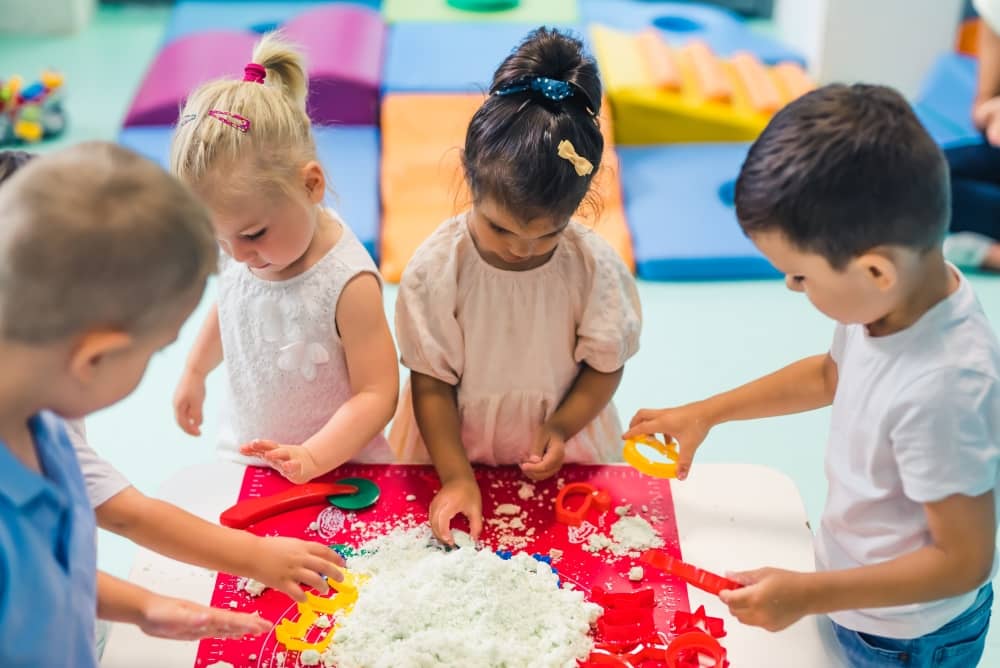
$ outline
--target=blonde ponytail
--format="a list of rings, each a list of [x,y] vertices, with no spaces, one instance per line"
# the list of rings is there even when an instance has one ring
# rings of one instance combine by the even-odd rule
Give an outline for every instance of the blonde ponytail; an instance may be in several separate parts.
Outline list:
[[[252,61],[264,67],[267,73],[265,84],[278,87],[293,104],[305,111],[308,91],[308,80],[303,55],[294,45],[287,41],[280,32],[273,32],[264,36],[256,45],[252,57]]]
[[[180,114],[171,145],[170,168],[175,175],[203,195],[224,196],[230,193],[218,191],[241,185],[246,192],[286,185],[305,163],[316,158],[316,148],[306,107],[308,84],[304,59],[300,51],[278,32],[266,34],[255,46],[251,61],[265,69],[264,80],[224,79],[204,84],[190,94]],[[245,183],[230,176],[238,167],[243,176],[250,167],[252,183]]]

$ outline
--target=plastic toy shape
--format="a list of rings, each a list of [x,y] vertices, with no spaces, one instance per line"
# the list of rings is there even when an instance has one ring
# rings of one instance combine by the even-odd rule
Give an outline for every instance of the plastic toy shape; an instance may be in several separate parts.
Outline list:
[[[275,627],[275,638],[290,651],[303,651],[311,649],[322,653],[329,645],[339,624],[335,624],[320,640],[313,642],[305,640],[307,634],[320,615],[337,615],[338,619],[350,613],[358,597],[358,586],[362,583],[351,573],[343,570],[344,580],[339,582],[328,579],[328,585],[337,592],[333,597],[323,598],[307,592],[307,602],[298,604],[299,617],[297,621],[284,620]]]
[[[679,459],[678,445],[676,441],[666,443],[652,436],[642,436],[626,440],[623,451],[623,460],[637,470],[647,475],[659,478],[677,478],[677,463]],[[642,454],[638,447],[639,444],[645,445],[668,458],[670,462],[660,462],[652,461]]]
[[[241,501],[224,511],[220,516],[220,524],[232,528],[243,529],[255,523],[278,514],[322,502],[331,496],[350,495],[357,494],[359,490],[357,486],[335,483],[314,483],[295,486],[274,495]]]
[[[673,639],[665,651],[665,662],[668,668],[699,668],[706,665],[701,660],[702,654],[710,657],[714,663],[708,665],[717,668],[725,668],[728,664],[726,651],[716,639],[702,632],[689,632]]]
[[[640,561],[660,570],[680,578],[692,586],[717,596],[722,590],[743,588],[742,584],[696,567],[673,557],[665,552],[658,550],[648,550],[641,555]]]
[[[327,499],[332,505],[345,510],[362,510],[375,504],[380,497],[380,488],[372,481],[365,478],[348,478],[336,481],[338,485],[357,487],[357,493],[349,495],[332,495]]]
[[[507,10],[519,6],[520,0],[447,0],[448,5],[457,9],[474,12],[485,12]]]
[[[606,609],[631,608],[651,608],[655,607],[655,601],[653,589],[646,588],[630,592],[623,592],[615,593],[607,592],[602,589],[593,589],[591,596],[591,601]]]
[[[555,512],[557,521],[570,526],[580,526],[592,508],[602,513],[608,510],[611,504],[611,497],[606,491],[599,489],[588,483],[577,482],[565,485],[559,491],[555,501]],[[575,509],[570,509],[566,503],[567,497],[583,495],[582,503]]]
[[[726,633],[723,619],[707,616],[703,604],[693,613],[676,610],[671,621],[671,630],[674,634],[681,635],[693,631],[700,631],[706,633],[717,639],[725,637]]]
[[[643,666],[646,661],[663,661],[668,646],[659,634],[652,633],[635,643],[627,650],[608,643],[598,643],[588,658],[589,663],[596,666],[606,665],[632,667]]]

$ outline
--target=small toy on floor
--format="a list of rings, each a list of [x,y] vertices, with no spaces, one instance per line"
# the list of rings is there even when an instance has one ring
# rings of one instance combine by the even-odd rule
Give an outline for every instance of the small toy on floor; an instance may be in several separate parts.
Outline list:
[[[61,101],[61,91],[64,80],[63,76],[56,72],[47,70],[42,73],[39,81],[26,86],[20,76],[15,75],[4,81],[0,81],[0,146],[11,144],[32,143],[61,134],[66,127],[66,120]]]

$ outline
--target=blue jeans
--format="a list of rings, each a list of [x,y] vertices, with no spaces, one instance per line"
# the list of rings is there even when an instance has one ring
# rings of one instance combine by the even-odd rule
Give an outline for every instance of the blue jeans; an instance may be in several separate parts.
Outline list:
[[[952,194],[951,198],[952,214],[950,232],[974,232],[996,240],[1000,240],[1000,148],[993,147],[985,142],[946,148],[945,153],[950,169]]]
[[[916,639],[895,639],[869,635],[850,630],[834,623],[834,630],[852,668],[880,668],[896,666],[905,666],[909,668],[974,668],[982,656],[989,624],[993,599],[992,584],[987,584],[979,590],[977,597],[969,609],[938,630]]]

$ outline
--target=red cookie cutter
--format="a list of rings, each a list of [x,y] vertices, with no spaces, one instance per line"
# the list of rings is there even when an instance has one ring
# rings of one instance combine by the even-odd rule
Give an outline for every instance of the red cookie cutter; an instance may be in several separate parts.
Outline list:
[[[665,652],[664,659],[668,668],[699,668],[703,665],[700,660],[700,655],[707,655],[714,661],[713,668],[726,668],[728,664],[726,651],[716,639],[705,633],[698,631],[679,635],[671,641]]]
[[[613,593],[596,587],[591,594],[591,601],[606,609],[627,608],[651,608],[655,607],[654,591],[650,588],[646,588],[629,592],[621,592]]]
[[[601,512],[607,511],[611,505],[611,497],[609,493],[588,483],[576,482],[565,485],[559,490],[555,502],[555,514],[558,522],[572,526],[577,526],[581,525],[592,507]],[[582,495],[583,499],[579,507],[571,510],[566,504],[566,498],[572,495]]]
[[[705,632],[717,639],[725,637],[726,633],[724,626],[724,622],[722,618],[711,617],[706,614],[703,604],[693,613],[678,610],[674,612],[671,622],[671,631],[678,636],[693,631]]]
[[[598,643],[583,666],[617,666],[627,668],[636,668],[643,665],[647,661],[663,661],[666,650],[668,646],[659,634],[653,633],[647,635],[641,640],[630,645],[630,649],[626,650],[613,643]]]
[[[243,529],[266,518],[295,509],[326,502],[328,496],[338,496],[356,494],[358,490],[357,486],[334,483],[315,482],[295,486],[273,495],[240,501],[220,514],[220,524],[232,528]]]
[[[743,588],[742,584],[696,567],[673,557],[665,552],[657,550],[648,550],[640,555],[640,561],[660,570],[681,578],[691,585],[704,591],[717,595],[723,590]]]
[[[593,590],[591,600],[605,609],[597,622],[597,634],[601,642],[598,646],[606,650],[620,653],[648,642],[650,638],[656,639],[654,618],[655,602],[652,589],[646,589],[629,592],[611,593],[601,589]]]

